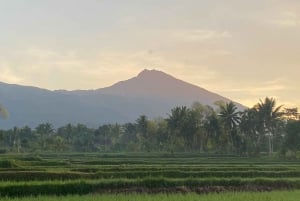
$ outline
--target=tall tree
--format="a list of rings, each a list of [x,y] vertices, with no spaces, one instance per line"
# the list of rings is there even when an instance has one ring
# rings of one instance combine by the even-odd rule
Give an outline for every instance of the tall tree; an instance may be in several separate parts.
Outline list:
[[[121,139],[121,143],[126,151],[137,151],[139,147],[138,146],[138,142],[137,129],[136,124],[132,123],[127,123],[123,125],[124,131],[124,135],[122,135]]]
[[[201,126],[201,120],[203,116],[201,108],[197,106],[192,109],[190,109],[184,106],[181,107],[176,107],[172,109],[168,119],[167,120],[168,126],[170,133],[170,138],[172,142],[170,144],[174,147],[172,148],[183,149],[186,151],[192,151],[196,148],[201,135],[197,132]]]
[[[75,126],[69,123],[68,124],[64,126],[57,129],[57,134],[65,139],[65,143],[69,144],[69,146],[72,142],[73,137],[75,129]]]
[[[201,103],[195,102],[192,106],[192,110],[194,114],[195,112],[196,128],[197,130],[195,135],[194,143],[196,143],[194,147],[201,151],[200,152],[204,151],[208,151],[208,149],[211,149],[212,144],[217,145],[217,143],[219,135],[219,124],[218,122],[216,113],[213,107],[206,105],[202,105]]]
[[[191,134],[188,123],[189,124],[195,123],[194,121],[190,122],[190,110],[185,106],[181,106],[183,107],[176,107],[171,110],[171,113],[167,119],[169,131],[170,131],[170,135],[169,139],[172,141],[170,143],[171,147],[171,151],[174,151],[175,147],[178,150],[189,148],[185,146],[189,145],[192,138],[191,139]]]
[[[108,124],[107,124],[100,126],[95,132],[95,139],[98,145],[100,145],[97,147],[101,150],[105,151],[109,150],[112,144],[111,140],[112,134],[112,125]]]
[[[230,102],[220,106],[220,112],[219,117],[220,117],[223,124],[225,133],[228,137],[229,137],[231,152],[235,145],[234,142],[234,138],[237,133],[236,132],[237,127],[241,120],[240,113],[237,109],[237,107],[232,101]]]
[[[212,107],[208,106],[207,107],[208,111],[210,111],[210,113],[208,113],[205,119],[203,127],[207,134],[208,140],[211,142],[209,143],[205,143],[204,146],[210,146],[216,151],[222,151],[218,149],[221,147],[220,146],[221,127],[221,124],[219,119],[215,111]]]
[[[280,111],[283,105],[276,107],[276,100],[273,98],[266,97],[264,100],[260,100],[260,102],[254,106],[258,113],[261,126],[260,133],[268,137],[268,141],[269,151],[270,155],[273,151],[273,139],[278,122],[282,116],[284,114]]]
[[[296,152],[300,150],[300,121],[298,120],[289,120],[287,123],[286,129],[286,133],[283,150],[284,152],[288,152],[288,151],[292,152],[294,156],[296,156]]]
[[[149,121],[147,117],[148,116],[142,115],[136,120],[137,134],[137,136],[139,141],[140,147],[141,150],[145,150],[149,151],[149,130],[148,132],[149,125]]]
[[[94,151],[95,149],[95,148],[94,141],[95,143],[94,136],[94,130],[87,127],[86,125],[82,124],[77,124],[74,128],[74,150],[77,151],[88,151],[86,152]]]
[[[35,128],[36,132],[40,138],[41,147],[44,151],[47,147],[47,140],[50,135],[53,134],[54,130],[51,124],[49,123],[44,123],[40,124]]]
[[[16,127],[14,127],[13,130],[13,135],[14,137],[13,142],[13,146],[19,154],[21,146],[20,137],[20,129]]]
[[[27,150],[35,150],[33,149],[37,148],[36,143],[37,142],[36,135],[35,136],[31,128],[27,126],[24,127],[19,129],[19,134],[21,143],[20,146],[22,149],[22,151],[26,149]]]
[[[259,154],[260,150],[261,139],[261,135],[259,135],[260,125],[260,121],[257,110],[254,108],[251,108],[247,109],[241,113],[241,122],[239,126],[240,128],[241,133],[246,141],[247,141],[247,152],[255,155]]]

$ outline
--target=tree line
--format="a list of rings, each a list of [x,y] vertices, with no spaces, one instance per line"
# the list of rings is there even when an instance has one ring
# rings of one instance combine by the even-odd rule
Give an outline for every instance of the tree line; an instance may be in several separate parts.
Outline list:
[[[0,142],[1,152],[37,152],[41,151],[58,152],[153,152],[193,152],[227,154],[250,155],[257,155],[263,153],[271,154],[276,152],[292,157],[296,157],[297,153],[300,149],[300,122],[297,108],[283,108],[283,106],[276,106],[276,99],[267,97],[254,106],[243,111],[239,111],[235,103],[231,102],[226,103],[220,101],[215,103],[215,107],[195,103],[190,107],[183,106],[173,108],[166,118],[149,119],[146,115],[142,115],[134,122],[123,124],[106,124],[102,125],[97,128],[89,128],[85,125],[81,124],[74,125],[70,124],[54,129],[52,125],[48,123],[42,123],[35,128],[31,128],[27,126],[21,128],[15,127],[8,130],[0,130]]]

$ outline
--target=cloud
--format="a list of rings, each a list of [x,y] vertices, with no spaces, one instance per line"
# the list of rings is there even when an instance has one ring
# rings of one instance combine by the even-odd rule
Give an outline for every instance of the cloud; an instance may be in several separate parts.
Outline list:
[[[131,55],[128,59],[126,63],[130,63],[131,61],[131,66],[137,69],[140,67],[149,68],[156,68],[164,71],[171,74],[176,77],[183,80],[188,81],[195,84],[197,83],[206,82],[210,80],[214,80],[217,76],[215,71],[208,66],[193,62],[188,61],[183,58],[174,59],[175,54],[171,56],[163,54],[156,54],[156,53],[149,55],[149,52],[138,52]]]
[[[226,80],[220,76],[223,74],[218,74],[216,81],[211,81],[205,85],[206,89],[213,91],[231,99],[249,107],[251,107],[257,103],[258,103],[260,98],[269,97],[274,97],[279,100],[280,104],[286,104],[287,100],[292,98],[290,97],[284,97],[288,89],[289,89],[288,80],[284,79],[285,78],[280,78],[264,81],[253,83],[253,81],[246,80],[245,79],[243,83],[241,80],[238,84],[235,82],[230,80]]]
[[[276,20],[272,21],[272,23],[279,26],[280,27],[295,27],[300,25],[300,19],[278,19],[280,20]]]
[[[215,78],[216,72],[211,69],[207,66],[193,63],[167,56],[162,53],[151,52],[147,51],[137,51],[129,52],[119,51],[91,52],[87,53],[83,50],[55,51],[51,49],[46,49],[35,47],[30,47],[15,54],[7,60],[6,68],[2,68],[2,72],[0,78],[5,82],[20,84],[37,86],[49,89],[88,89],[108,86],[118,81],[130,78],[136,75],[145,68],[162,70],[174,76],[192,83],[202,82],[206,82]]]
[[[283,85],[279,85],[280,84],[276,85],[269,85],[255,86],[251,87],[237,88],[227,89],[227,91],[234,92],[246,92],[254,95],[258,95],[272,92],[277,91],[281,91],[285,89],[286,87]]]
[[[246,86],[237,88],[233,86],[233,87],[228,86],[224,88],[221,87],[221,91],[222,90],[226,92],[245,93],[255,95],[261,95],[268,94],[285,90],[287,87],[284,80],[280,78],[281,79],[276,79],[262,82],[254,84],[248,85],[250,84],[246,84]]]
[[[233,36],[227,31],[220,31],[201,29],[195,29],[193,30],[185,30],[175,31],[171,33],[172,37],[177,40],[181,40],[187,42],[198,42],[213,41],[222,39],[226,38],[230,38]]]
[[[6,65],[4,65],[3,62],[1,66],[0,64],[0,80],[1,82],[12,83],[12,84],[14,83],[18,83],[22,81],[22,80],[18,75],[17,77],[16,73],[12,70]]]
[[[287,108],[299,107],[300,103],[300,101],[291,99],[286,99],[281,96],[278,96],[274,95],[272,96],[268,96],[274,98],[276,101],[276,105],[278,106],[282,105]],[[246,98],[241,98],[235,99],[236,101],[241,103],[249,107],[253,107],[255,105],[260,102],[260,100],[259,98],[251,97],[244,97]],[[261,99],[264,99],[264,97],[261,97]]]
[[[270,20],[269,21],[270,24],[273,24],[280,27],[287,27],[285,28],[292,27],[296,27],[300,25],[300,16],[296,12],[290,11],[286,11],[281,14],[281,15],[274,19]]]

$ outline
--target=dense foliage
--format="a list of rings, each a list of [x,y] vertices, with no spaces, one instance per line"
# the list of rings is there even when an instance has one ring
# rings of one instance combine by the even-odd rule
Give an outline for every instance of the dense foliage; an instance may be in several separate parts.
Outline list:
[[[131,152],[184,152],[231,153],[241,155],[256,155],[263,152],[272,154],[274,152],[285,154],[290,157],[296,157],[300,147],[300,125],[299,116],[296,108],[287,108],[283,110],[282,106],[276,107],[276,101],[272,98],[265,98],[253,107],[240,112],[234,102],[227,103],[219,102],[213,107],[195,103],[190,107],[174,107],[166,119],[148,119],[146,115],[141,115],[135,122],[123,124],[107,124],[99,126],[97,129],[88,127],[82,124],[73,125],[68,124],[55,130],[50,123],[44,123],[39,125],[34,129],[27,126],[1,131],[0,140],[1,152],[34,152],[38,151],[59,152],[118,152],[122,151]]]

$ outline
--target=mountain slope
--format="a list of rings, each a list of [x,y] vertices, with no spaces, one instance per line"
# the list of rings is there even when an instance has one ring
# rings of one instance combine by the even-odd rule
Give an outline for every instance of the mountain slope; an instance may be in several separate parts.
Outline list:
[[[220,100],[229,101],[229,99],[208,91],[200,87],[188,83],[173,77],[163,72],[155,70],[144,70],[136,77],[130,79],[126,81],[122,81],[117,83],[110,87],[105,88],[96,90],[98,93],[102,94],[119,95],[135,97],[154,97],[162,99],[171,99],[175,98],[184,101],[192,102],[197,100],[205,104],[212,105],[215,101]]]
[[[144,114],[151,118],[161,116],[165,117],[173,107],[184,105],[189,106],[196,101],[206,104],[211,105],[217,100],[230,101],[228,99],[199,87],[180,80],[160,71],[152,70],[144,70],[137,76],[128,80],[119,82],[109,87],[93,90],[83,90],[69,91],[61,90],[53,91],[32,87],[0,83],[0,101],[8,110],[11,117],[7,120],[0,121],[0,128],[10,128],[14,126],[23,126],[27,125],[34,127],[41,123],[47,122],[51,123],[56,127],[64,125],[68,123],[83,123],[92,127],[96,127],[104,123],[123,123],[133,121],[138,118],[139,115]]]

